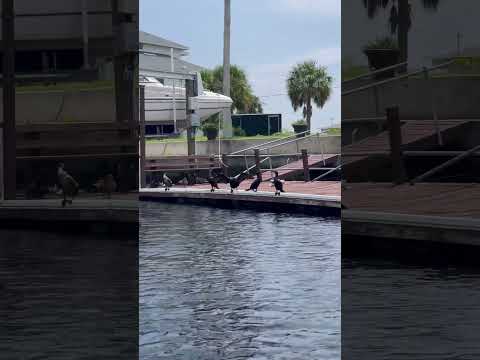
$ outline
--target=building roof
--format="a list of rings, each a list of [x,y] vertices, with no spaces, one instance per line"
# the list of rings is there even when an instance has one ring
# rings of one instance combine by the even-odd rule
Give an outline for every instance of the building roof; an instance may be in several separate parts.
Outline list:
[[[159,46],[168,48],[172,48],[182,50],[188,50],[188,47],[185,46],[180,44],[160,37],[140,30],[139,35],[139,42],[141,43]]]
[[[170,57],[166,56],[145,54],[146,53],[139,53],[139,61],[140,73],[143,71],[159,72],[166,71],[166,72],[170,71],[171,61]],[[177,58],[174,58],[174,62],[175,72],[182,73],[188,73],[200,71],[204,69],[203,67],[199,66]]]

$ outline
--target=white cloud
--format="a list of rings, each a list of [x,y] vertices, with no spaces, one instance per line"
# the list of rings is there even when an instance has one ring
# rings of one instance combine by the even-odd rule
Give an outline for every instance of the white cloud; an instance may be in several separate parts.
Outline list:
[[[271,0],[272,6],[276,9],[284,11],[292,11],[310,14],[314,15],[329,16],[340,16],[341,12],[341,0]]]

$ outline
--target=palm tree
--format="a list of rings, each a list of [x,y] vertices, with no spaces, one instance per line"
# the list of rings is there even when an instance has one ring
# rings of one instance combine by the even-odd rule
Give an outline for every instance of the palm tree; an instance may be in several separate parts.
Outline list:
[[[411,6],[408,0],[362,0],[365,8],[366,7],[369,18],[374,18],[380,8],[387,9],[385,8],[390,7],[390,14],[389,21],[390,31],[392,35],[397,34],[397,39],[400,52],[400,62],[406,62],[408,59],[408,33],[411,26]],[[421,0],[424,8],[433,10],[437,9],[440,0]]]
[[[258,97],[254,95],[246,74],[244,70],[238,66],[231,64],[230,71],[231,84],[230,91],[230,95],[233,101],[233,113],[263,113],[262,105]],[[212,70],[203,70],[201,73],[202,78],[205,88],[211,91],[221,93],[223,88],[223,81],[224,75],[223,66],[218,66]]]
[[[324,108],[323,107],[331,95],[333,78],[329,76],[325,67],[317,65],[316,61],[307,61],[297,65],[290,71],[287,81],[287,86],[288,94],[295,112],[303,106],[303,114],[309,130],[311,129],[312,106],[312,102],[320,108]]]

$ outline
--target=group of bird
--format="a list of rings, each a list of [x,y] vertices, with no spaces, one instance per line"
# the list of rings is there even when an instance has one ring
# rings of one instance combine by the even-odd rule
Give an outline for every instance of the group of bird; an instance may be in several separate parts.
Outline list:
[[[62,207],[64,207],[68,204],[72,204],[75,196],[77,196],[80,188],[79,183],[66,171],[63,163],[60,163],[57,168],[57,173],[58,183],[60,187],[63,197],[62,203]],[[111,195],[116,189],[117,185],[115,180],[112,174],[108,174],[100,179],[93,185],[98,192],[103,192],[107,198],[111,199]]]
[[[211,187],[210,191],[213,192],[217,189],[219,189],[218,185],[221,180],[229,184],[231,193],[238,189],[240,185],[249,176],[244,172],[243,172],[233,177],[226,176],[223,172],[215,173],[210,169],[207,181]],[[283,183],[285,182],[280,179],[277,171],[272,171],[275,175],[270,179],[271,184],[275,189],[275,196],[280,196],[281,193],[285,192]],[[250,191],[257,192],[260,185],[263,181],[262,174],[261,172],[257,172],[255,180],[251,183],[249,188],[245,191]],[[172,181],[165,172],[163,175],[163,184],[165,188],[165,191],[169,191],[173,185],[173,181]]]

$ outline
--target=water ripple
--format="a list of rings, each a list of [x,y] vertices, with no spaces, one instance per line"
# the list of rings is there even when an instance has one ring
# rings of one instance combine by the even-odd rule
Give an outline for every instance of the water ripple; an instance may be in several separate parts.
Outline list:
[[[140,253],[140,359],[340,359],[340,220],[303,216],[160,204],[146,204],[141,207]]]

